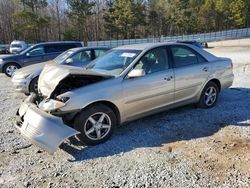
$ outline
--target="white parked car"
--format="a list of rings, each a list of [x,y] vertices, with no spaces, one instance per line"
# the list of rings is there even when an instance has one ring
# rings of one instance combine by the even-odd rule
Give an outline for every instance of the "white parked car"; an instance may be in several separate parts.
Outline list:
[[[9,51],[11,52],[9,53],[18,53],[22,51],[28,47],[28,45],[24,42],[26,41],[21,41],[13,40],[15,41],[11,42]]]

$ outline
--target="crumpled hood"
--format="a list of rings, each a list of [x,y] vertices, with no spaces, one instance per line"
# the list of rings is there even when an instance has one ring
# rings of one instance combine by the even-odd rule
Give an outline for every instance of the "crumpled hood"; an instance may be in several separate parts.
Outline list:
[[[43,68],[46,64],[48,62],[43,62],[45,63],[39,63],[27,66],[17,70],[16,72],[15,70],[14,76],[20,74],[31,74],[35,72],[41,72]]]
[[[52,64],[46,64],[39,77],[38,84],[38,89],[41,93],[43,96],[50,97],[51,94],[55,89],[59,83],[59,82],[65,78],[70,75],[86,75],[92,77],[110,77],[110,76],[103,74],[97,73],[89,70],[85,70],[82,68],[64,65]]]

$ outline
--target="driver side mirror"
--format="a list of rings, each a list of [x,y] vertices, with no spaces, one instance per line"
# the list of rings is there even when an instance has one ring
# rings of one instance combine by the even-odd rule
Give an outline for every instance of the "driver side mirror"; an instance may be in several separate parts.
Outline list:
[[[68,58],[70,59],[67,59],[65,63],[68,64],[69,64],[73,63],[73,59],[72,58]]]
[[[134,78],[141,77],[145,76],[145,70],[141,69],[133,69],[133,70],[129,72],[128,77],[129,78]]]

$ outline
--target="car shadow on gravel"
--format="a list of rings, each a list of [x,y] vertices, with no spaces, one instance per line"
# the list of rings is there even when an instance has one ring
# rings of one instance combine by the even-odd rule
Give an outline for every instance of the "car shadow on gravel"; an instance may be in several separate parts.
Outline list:
[[[186,141],[199,138],[211,136],[224,127],[229,125],[240,126],[250,126],[250,112],[249,108],[250,102],[250,89],[242,88],[231,88],[222,92],[217,105],[213,108],[209,109],[201,109],[197,108],[193,105],[183,107],[171,110],[131,122],[118,128],[113,137],[106,142],[99,145],[90,147],[84,146],[74,138],[70,139],[70,142],[62,144],[61,148],[74,157],[74,161],[78,161],[122,154],[138,148],[159,147],[163,146],[164,144],[173,143],[177,141]]]

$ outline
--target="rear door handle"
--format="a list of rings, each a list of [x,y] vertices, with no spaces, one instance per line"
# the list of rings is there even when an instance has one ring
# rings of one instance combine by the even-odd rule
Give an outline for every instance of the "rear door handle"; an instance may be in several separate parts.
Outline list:
[[[202,70],[206,72],[208,71],[208,67],[204,67]]]
[[[165,77],[164,80],[169,81],[173,79],[173,76],[167,76],[169,77]]]

